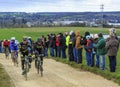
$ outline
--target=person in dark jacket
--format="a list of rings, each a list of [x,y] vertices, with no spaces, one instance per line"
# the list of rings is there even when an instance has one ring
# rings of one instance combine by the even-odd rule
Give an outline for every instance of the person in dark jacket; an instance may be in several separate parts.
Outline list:
[[[76,43],[76,36],[74,32],[72,35],[72,44],[73,50],[74,62],[77,62],[77,51],[75,47]]]
[[[74,61],[73,46],[71,45],[73,45],[72,40],[73,42],[74,34],[75,34],[74,31],[70,31],[70,36],[68,44],[68,55],[69,61]]]
[[[118,50],[119,44],[118,40],[116,38],[115,34],[111,32],[110,34],[110,38],[107,42],[106,45],[107,53],[109,58],[109,62],[110,72],[115,72],[116,70],[116,58]]]
[[[45,56],[48,57],[48,52],[49,42],[46,38],[45,36],[43,39],[43,43],[45,52]]]
[[[49,43],[50,49],[50,53],[51,57],[54,57],[55,55],[55,50],[54,52],[55,46],[55,38],[54,34],[51,34],[50,36]]]
[[[62,33],[60,35],[59,43],[60,41],[59,45],[60,43],[60,47],[62,54],[62,58],[66,58],[66,40]]]

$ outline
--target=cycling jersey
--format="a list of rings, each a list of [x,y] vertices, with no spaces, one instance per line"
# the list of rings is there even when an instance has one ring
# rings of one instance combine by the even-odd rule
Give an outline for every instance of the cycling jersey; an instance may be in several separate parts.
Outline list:
[[[44,53],[43,52],[43,48],[44,49],[42,44],[40,45],[39,46],[38,42],[36,42],[34,47],[35,51],[36,51],[40,54]]]
[[[3,42],[3,46],[5,47],[9,47],[10,43],[11,42],[7,40]]]
[[[26,44],[22,42],[20,44],[20,51],[21,53],[25,53],[28,52],[28,48],[29,46],[27,42]]]
[[[10,48],[11,52],[16,51],[18,51],[18,45],[14,42],[16,41],[10,41]]]

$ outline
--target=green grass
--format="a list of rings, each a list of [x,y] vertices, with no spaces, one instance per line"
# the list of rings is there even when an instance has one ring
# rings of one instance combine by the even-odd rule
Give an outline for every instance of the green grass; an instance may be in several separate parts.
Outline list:
[[[0,87],[14,87],[10,79],[10,78],[6,72],[3,68],[1,64],[0,66]]]
[[[42,35],[48,36],[47,35],[47,34],[52,33],[56,33],[56,34],[60,32],[65,33],[63,32],[68,32],[72,30],[76,31],[80,31],[81,35],[85,35],[84,34],[85,31],[89,31],[91,33],[97,33],[101,32],[104,33],[109,34],[109,32],[107,28],[101,29],[103,28],[95,28],[79,27],[43,27],[39,28],[22,28],[6,29],[0,29],[0,40],[5,39],[9,39],[13,36],[14,36],[20,41],[21,41],[23,36],[30,36],[35,40]],[[82,66],[81,64],[77,64],[73,62],[69,62],[68,59],[60,59],[56,58],[56,61],[58,61],[68,64],[73,67],[78,68],[83,70],[92,72],[96,74],[98,74],[110,80],[112,80],[120,85],[120,58],[119,60],[120,54],[120,48],[118,53],[117,60],[117,71],[114,73],[109,72],[109,64],[107,54],[106,57],[106,69],[104,71],[94,67],[95,68],[87,67],[85,63],[86,63],[84,51],[83,54],[83,62]],[[119,35],[120,37],[120,29],[117,30],[117,35]]]

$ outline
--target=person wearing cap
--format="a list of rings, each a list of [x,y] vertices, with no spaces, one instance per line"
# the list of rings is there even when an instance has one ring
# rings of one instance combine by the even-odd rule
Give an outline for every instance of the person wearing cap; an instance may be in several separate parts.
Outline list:
[[[103,35],[104,34],[100,33],[98,34],[98,38],[99,36],[97,44],[94,44],[94,48],[95,47],[97,51],[97,55],[99,55],[100,59],[100,69],[103,70],[105,69],[105,58],[106,50],[105,45],[106,47],[106,42],[104,38],[103,39]]]
[[[112,32],[110,32],[110,38],[107,42],[106,45],[107,53],[109,60],[109,64],[110,72],[115,72],[116,70],[116,58],[118,50],[119,44],[118,40],[116,38],[115,34]]]
[[[70,35],[68,46],[68,55],[69,61],[74,61],[73,46],[73,43],[72,42],[75,35],[74,31],[70,31],[69,35]]]
[[[95,64],[95,65],[98,69],[100,64],[98,63],[100,63],[99,56],[98,54],[97,56],[96,49],[97,48],[93,47],[92,52],[92,56],[93,62],[92,60],[93,64],[94,67],[94,58],[96,63]],[[97,44],[98,40],[98,34],[94,34],[93,37],[93,43],[96,44]]]
[[[92,37],[89,35],[87,35],[86,38],[87,42],[85,46],[84,44],[84,46],[86,53],[86,58],[87,66],[91,66],[92,64],[92,52],[93,44]]]

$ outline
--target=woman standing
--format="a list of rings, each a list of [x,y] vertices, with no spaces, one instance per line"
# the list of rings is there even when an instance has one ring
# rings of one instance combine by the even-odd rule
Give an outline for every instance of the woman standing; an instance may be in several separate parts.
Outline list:
[[[119,43],[117,39],[115,38],[115,34],[112,32],[110,32],[110,39],[107,41],[106,46],[107,52],[109,59],[109,61],[110,65],[109,63],[110,71],[111,72],[115,72],[116,70],[116,57],[118,50]]]

